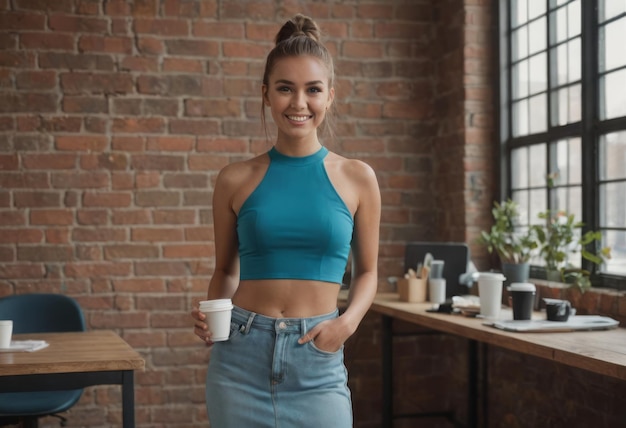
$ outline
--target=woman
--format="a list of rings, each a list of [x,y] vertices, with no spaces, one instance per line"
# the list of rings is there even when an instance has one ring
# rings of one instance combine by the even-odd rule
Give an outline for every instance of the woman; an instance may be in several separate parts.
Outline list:
[[[195,333],[213,347],[207,375],[206,394],[208,415],[212,428],[270,427],[293,428],[329,426],[343,428],[352,427],[352,411],[343,356],[343,344],[354,332],[370,306],[377,289],[377,265],[380,213],[380,195],[374,171],[362,161],[347,159],[327,150],[318,140],[318,127],[328,124],[327,114],[334,100],[334,73],[332,58],[320,41],[317,25],[308,17],[296,15],[278,31],[275,48],[268,54],[262,86],[263,109],[269,108],[277,128],[277,138],[272,149],[258,157],[229,165],[220,172],[214,189],[213,208],[215,239],[215,271],[209,284],[208,299],[232,298],[234,306],[229,340],[213,344],[203,314],[194,307]],[[347,308],[339,317],[337,300],[350,249],[352,253],[352,279]]]

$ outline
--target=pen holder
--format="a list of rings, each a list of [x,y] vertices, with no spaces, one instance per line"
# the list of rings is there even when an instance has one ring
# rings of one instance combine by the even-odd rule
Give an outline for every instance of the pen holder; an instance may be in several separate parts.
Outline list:
[[[398,278],[397,287],[400,301],[415,303],[424,302],[426,301],[427,291],[427,278]]]

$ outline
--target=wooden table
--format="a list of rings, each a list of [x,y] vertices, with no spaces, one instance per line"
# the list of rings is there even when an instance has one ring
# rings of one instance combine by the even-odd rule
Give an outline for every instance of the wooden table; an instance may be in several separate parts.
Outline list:
[[[468,363],[469,367],[468,391],[469,397],[468,410],[469,426],[477,426],[477,411],[479,403],[475,401],[478,394],[478,385],[481,381],[478,377],[478,344],[495,346],[546,359],[599,374],[626,381],[626,329],[622,328],[600,331],[528,333],[507,332],[484,324],[483,319],[443,313],[425,312],[432,307],[432,303],[414,303],[400,302],[397,293],[378,293],[370,309],[382,316],[383,378],[383,427],[391,427],[393,417],[391,396],[392,392],[392,320],[398,319],[423,327],[469,339]],[[545,318],[545,313],[535,313],[534,318]],[[340,303],[344,302],[347,295],[342,293]],[[505,310],[503,320],[508,315]]]
[[[22,352],[0,353],[0,392],[14,392],[77,389],[95,385],[116,384],[122,387],[123,427],[134,427],[134,370],[143,369],[146,361],[113,331],[98,330],[85,332],[24,334],[14,335],[13,340],[45,340],[50,344],[47,348],[33,352]]]

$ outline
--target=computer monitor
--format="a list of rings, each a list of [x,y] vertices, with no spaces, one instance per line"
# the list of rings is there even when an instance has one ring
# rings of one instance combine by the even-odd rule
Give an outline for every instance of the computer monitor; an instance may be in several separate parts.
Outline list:
[[[406,245],[405,258],[405,272],[410,268],[415,270],[418,264],[423,262],[427,253],[430,253],[434,259],[444,260],[445,263],[443,272],[443,276],[446,280],[446,297],[449,298],[455,295],[465,295],[469,293],[468,286],[459,283],[459,276],[466,272],[470,260],[469,249],[466,243],[452,242],[411,242]]]

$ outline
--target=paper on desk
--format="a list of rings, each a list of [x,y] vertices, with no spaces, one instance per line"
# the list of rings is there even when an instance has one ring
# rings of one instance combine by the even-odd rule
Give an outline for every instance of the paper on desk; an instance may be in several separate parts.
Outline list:
[[[15,341],[11,341],[10,348],[0,348],[0,352],[32,352],[40,350],[45,348],[49,346],[47,342],[43,340],[17,340]]]

